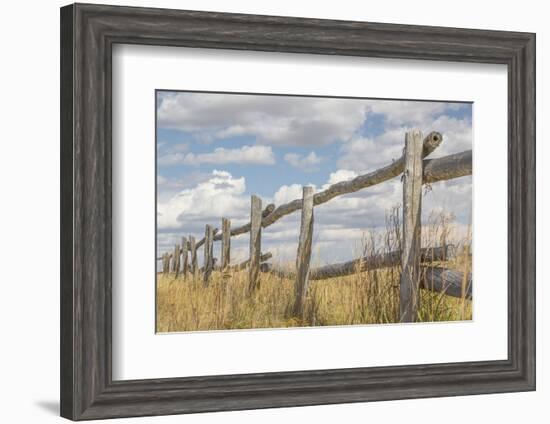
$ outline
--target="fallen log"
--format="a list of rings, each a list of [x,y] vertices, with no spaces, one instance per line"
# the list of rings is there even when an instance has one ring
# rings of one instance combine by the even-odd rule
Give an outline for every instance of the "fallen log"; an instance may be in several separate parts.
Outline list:
[[[425,266],[421,266],[421,276],[420,287],[426,290],[433,291],[457,298],[464,298],[470,300],[472,299],[472,276],[469,272],[465,278],[462,272],[457,271],[440,267]],[[260,269],[265,273],[271,273],[276,275],[281,278],[292,279],[296,277],[295,271],[274,268],[272,264],[267,263],[263,263]],[[310,276],[310,281],[320,281],[327,278],[317,278],[322,276],[316,274],[314,279]],[[354,274],[356,272],[348,273],[346,270],[346,273],[338,276],[345,276]]]
[[[421,287],[427,290],[443,293],[449,296],[460,298],[472,299],[472,276],[469,272],[466,278],[462,272],[461,272],[440,267],[422,267],[422,274]]]
[[[394,251],[388,253],[369,256],[343,263],[328,265],[310,269],[309,280],[321,280],[350,275],[360,272],[399,265],[401,262],[401,251]],[[445,260],[454,256],[455,247],[451,244],[444,247],[428,248],[421,249],[421,262],[426,263]],[[268,272],[270,272],[284,278],[293,279],[297,276],[294,269],[286,269],[281,267],[271,266]]]

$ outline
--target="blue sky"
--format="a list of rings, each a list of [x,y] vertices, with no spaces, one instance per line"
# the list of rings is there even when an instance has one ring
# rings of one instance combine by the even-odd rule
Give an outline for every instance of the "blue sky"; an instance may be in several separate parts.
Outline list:
[[[351,178],[385,165],[401,155],[406,129],[419,128],[426,134],[433,130],[443,132],[444,142],[430,157],[436,157],[472,148],[472,104],[465,103],[256,95],[157,91],[157,248],[161,252],[170,248],[183,235],[192,234],[201,239],[205,224],[215,224],[224,216],[230,217],[234,226],[248,221],[249,201],[251,193],[260,196],[265,204],[273,202],[277,205],[299,197],[302,185],[314,185],[317,191],[329,184]],[[358,241],[366,230],[382,228],[385,212],[400,201],[400,184],[395,180],[336,200],[316,209],[317,255],[321,262],[351,258],[353,254],[349,247]],[[434,207],[455,214],[458,227],[463,229],[469,224],[471,215],[471,176],[437,184],[424,200],[426,216]],[[278,249],[281,258],[291,258],[296,246],[298,213],[265,230],[264,242],[267,248]],[[234,246],[245,256],[248,238],[242,236],[235,239]]]

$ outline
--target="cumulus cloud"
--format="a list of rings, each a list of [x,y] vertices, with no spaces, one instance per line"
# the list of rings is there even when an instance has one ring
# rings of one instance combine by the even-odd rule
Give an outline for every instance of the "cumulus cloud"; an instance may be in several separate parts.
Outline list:
[[[191,165],[198,166],[202,164],[208,164],[219,165],[232,163],[241,164],[274,165],[276,161],[271,147],[262,145],[252,146],[245,145],[238,148],[231,149],[220,147],[215,149],[211,152],[205,153],[172,153],[163,155],[158,158],[159,165],[167,166],[174,165]]]
[[[340,140],[347,140],[363,122],[368,106],[366,101],[327,98],[255,95],[221,95],[214,93],[164,93],[160,100],[157,113],[159,127],[181,130],[192,134],[197,139],[204,142],[210,142],[236,136],[250,136],[255,138],[256,143],[270,145],[324,145]]]
[[[324,189],[330,185],[335,184],[341,182],[350,180],[358,176],[359,175],[355,172],[351,170],[345,169],[340,169],[336,171],[331,173],[330,172],[329,178],[326,185],[322,188]]]
[[[443,136],[443,142],[433,153],[430,157],[437,157],[472,149],[473,137],[471,121],[467,119],[458,119],[444,115],[440,116],[431,123],[433,130],[441,132]]]
[[[190,172],[186,172],[183,177],[178,177],[166,176],[161,174],[157,174],[157,195],[158,201],[164,202],[168,200],[183,189],[195,187],[198,184],[208,180],[212,174],[198,171],[192,171]]]
[[[276,192],[273,197],[273,200],[276,205],[284,204],[296,199],[301,198],[303,189],[301,184],[292,184],[290,185],[282,185]]]
[[[391,129],[376,137],[354,137],[342,145],[341,150],[341,155],[337,162],[338,167],[359,172],[371,171],[379,167],[387,165],[393,160],[399,158],[402,154],[404,143],[405,134],[407,130],[404,126]]]
[[[284,155],[284,160],[292,166],[296,168],[306,172],[310,172],[315,171],[319,169],[319,165],[323,162],[323,158],[319,156],[312,150],[308,155],[302,155],[294,153],[288,153]]]
[[[178,228],[190,232],[196,230],[195,223],[200,220],[201,224],[197,226],[203,230],[203,225],[211,220],[215,222],[219,221],[222,216],[239,218],[242,220],[246,218],[248,197],[244,195],[246,187],[244,177],[236,178],[229,173],[224,171],[214,170],[209,179],[198,184],[194,187],[183,190],[164,202],[158,202],[157,209],[157,223],[160,230]]]

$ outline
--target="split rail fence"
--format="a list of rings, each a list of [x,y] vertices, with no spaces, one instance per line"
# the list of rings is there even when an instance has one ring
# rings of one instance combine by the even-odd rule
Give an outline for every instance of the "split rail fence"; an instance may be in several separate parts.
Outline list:
[[[348,181],[339,182],[316,194],[310,186],[303,187],[303,197],[277,207],[272,203],[262,209],[262,200],[256,195],[251,196],[250,222],[232,229],[229,218],[221,217],[221,233],[211,225],[206,225],[204,237],[197,241],[194,236],[182,237],[181,244],[176,244],[172,252],[166,252],[156,260],[162,261],[162,273],[172,273],[185,279],[190,275],[194,278],[201,277],[205,286],[209,284],[213,271],[248,270],[249,294],[257,290],[260,272],[269,272],[295,281],[295,299],[294,314],[298,317],[303,315],[309,281],[326,279],[384,267],[401,265],[400,294],[400,315],[402,323],[415,321],[420,287],[452,296],[471,299],[472,295],[471,275],[464,275],[460,272],[426,264],[444,260],[452,255],[452,245],[421,249],[421,202],[423,185],[470,175],[472,171],[472,150],[433,159],[426,159],[443,141],[441,133],[431,132],[424,139],[419,129],[406,132],[405,145],[402,156],[388,165]],[[314,215],[314,207],[327,202],[336,197],[361,190],[381,183],[402,174],[403,190],[403,227],[401,251],[360,258],[353,261],[310,269]],[[282,218],[301,209],[301,221],[295,270],[283,269],[266,262],[272,257],[271,252],[261,253],[261,239],[262,231]],[[231,237],[250,233],[249,260],[231,266]],[[219,264],[213,253],[214,241],[221,241],[221,260]],[[203,266],[198,269],[197,250],[203,246]]]

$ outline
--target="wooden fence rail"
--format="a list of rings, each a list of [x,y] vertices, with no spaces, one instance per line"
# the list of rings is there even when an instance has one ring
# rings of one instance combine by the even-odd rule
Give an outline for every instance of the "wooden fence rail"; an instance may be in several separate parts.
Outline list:
[[[387,253],[370,255],[346,262],[326,265],[310,269],[309,280],[315,281],[347,276],[367,271],[396,266],[400,265],[402,256],[401,251],[393,251]],[[438,262],[453,258],[457,249],[452,245],[447,245],[443,247],[425,248],[421,249],[420,256],[420,263],[424,264]],[[296,279],[296,269],[273,265],[265,268],[264,272],[273,273],[279,277],[293,280]]]
[[[470,175],[472,172],[472,150],[465,151],[435,159],[423,159],[423,184],[431,184],[436,182],[448,180]],[[301,208],[301,199],[296,199],[276,209],[279,211],[274,211],[263,218],[262,223],[263,228],[270,226],[281,218],[298,210]],[[365,178],[358,182],[355,189],[351,191],[351,185],[340,194],[341,195],[352,193],[379,183],[372,183],[372,180]],[[250,222],[244,225],[231,230],[231,236],[234,236],[246,233],[250,231]],[[331,197],[324,202],[325,197],[315,197],[325,192],[318,192],[314,197],[314,206],[324,203],[334,197]],[[214,241],[218,241],[222,239],[221,235],[217,234],[219,230],[215,229],[215,234]],[[204,243],[204,238],[196,242],[196,249],[200,248]],[[363,175],[356,178],[366,177],[378,172],[383,173],[383,168],[373,173]],[[381,181],[382,182],[399,175],[399,172]],[[356,179],[343,182],[345,183],[352,183]],[[155,258],[159,261],[162,261],[162,256]]]
[[[420,249],[421,226],[420,222],[422,185],[464,176],[472,174],[472,150],[434,159],[424,159],[440,145],[443,139],[439,132],[431,132],[423,139],[420,130],[412,130],[407,132],[402,156],[388,165],[350,180],[334,184],[315,194],[312,187],[304,187],[302,198],[277,206],[269,204],[262,211],[262,200],[254,194],[251,198],[250,222],[232,229],[230,219],[222,217],[221,233],[211,225],[205,226],[205,236],[197,242],[193,236],[182,237],[182,244],[175,246],[172,253],[167,252],[156,259],[162,261],[162,271],[175,273],[176,277],[181,273],[185,279],[189,271],[195,278],[200,271],[206,288],[214,269],[222,271],[248,269],[248,290],[250,295],[258,288],[259,272],[272,272],[295,280],[295,301],[293,315],[299,318],[303,316],[309,280],[317,280],[346,275],[375,267],[401,265],[400,296],[400,321],[413,322],[417,316],[418,291],[420,287],[445,293],[455,297],[459,292],[462,297],[471,297],[471,276],[464,277],[461,273],[441,268],[427,268],[420,263],[425,261],[428,251],[433,260],[448,253],[447,247],[436,249]],[[403,183],[403,230],[402,251],[318,268],[310,270],[311,250],[314,216],[314,207],[327,202],[336,197],[358,191],[401,175]],[[295,271],[287,272],[264,262],[271,257],[270,253],[261,255],[261,238],[262,228],[266,228],[285,216],[302,209],[300,231]],[[249,258],[240,264],[231,266],[231,237],[250,233]],[[213,242],[221,240],[221,263],[217,265],[213,253]],[[204,245],[204,265],[199,271],[197,265],[197,250]]]
[[[436,182],[454,179],[472,174],[472,151],[470,150],[445,156],[440,158],[423,160],[423,184],[431,184]],[[290,208],[293,209],[288,213],[293,213],[301,208],[301,199],[298,199],[281,206],[286,210]],[[231,230],[231,236],[240,235],[250,231],[250,222],[244,225]],[[265,214],[262,223],[262,227],[265,228],[288,214],[286,213],[272,223],[273,219],[270,214]],[[341,194],[349,194],[375,184],[368,184],[368,180],[364,179],[356,190],[346,191]],[[222,239],[222,235],[217,235],[219,229],[214,229],[215,234],[214,241],[218,241]],[[314,197],[314,207],[325,202],[319,201],[323,198]],[[204,238],[196,243],[196,249],[200,248],[204,243]],[[158,256],[156,261],[161,261],[164,257]],[[374,173],[370,173],[356,178],[365,177]],[[274,210],[274,205],[268,205],[264,212],[271,206]],[[356,180],[350,180],[345,183],[350,183]],[[269,221],[265,218],[270,217]],[[387,181],[385,179],[381,182]],[[398,172],[395,176],[399,175]],[[387,179],[395,177],[393,176]]]
[[[472,277],[471,273],[465,274],[459,271],[449,269],[430,265],[421,265],[419,275],[419,286],[426,290],[440,293],[457,298],[472,299]],[[281,278],[292,279],[296,279],[296,272],[292,270],[276,268],[272,264],[264,263],[262,267],[262,272],[275,274]],[[309,280],[313,282],[324,280],[328,278],[347,276],[355,274],[356,272],[343,271],[341,274],[335,273],[329,277],[325,275],[320,274],[320,270],[312,269]],[[377,269],[377,265],[368,269],[372,270]]]

